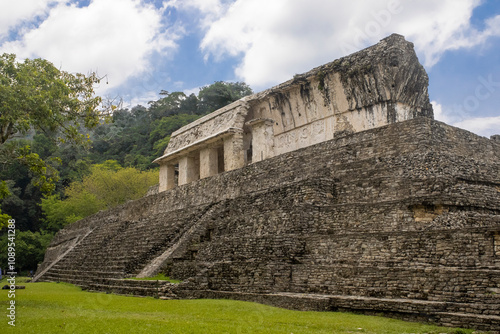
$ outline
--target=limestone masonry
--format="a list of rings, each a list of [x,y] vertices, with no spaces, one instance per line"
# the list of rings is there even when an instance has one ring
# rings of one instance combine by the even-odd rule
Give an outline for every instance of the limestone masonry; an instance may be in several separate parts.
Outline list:
[[[428,78],[424,69],[419,63],[412,44],[399,35],[392,35],[376,45],[352,55],[314,69],[304,75],[296,75],[294,79],[261,93],[246,97],[228,106],[206,116],[174,132],[164,155],[156,160],[160,165],[160,192],[165,190],[226,171],[233,170],[274,156],[333,139],[337,136],[349,134],[421,116],[433,117],[427,90]]]
[[[374,46],[311,71],[281,85],[238,101],[175,132],[163,156],[157,159],[161,167],[159,192],[79,221],[66,227],[55,236],[34,279],[40,281],[66,281],[91,290],[169,298],[227,298],[253,301],[302,310],[347,310],[366,313],[381,313],[399,318],[496,331],[500,331],[500,142],[434,121],[427,91],[428,79],[413,50],[413,46],[398,35],[392,35]],[[153,276],[160,272],[183,282],[178,284],[155,281],[126,280],[125,278]]]

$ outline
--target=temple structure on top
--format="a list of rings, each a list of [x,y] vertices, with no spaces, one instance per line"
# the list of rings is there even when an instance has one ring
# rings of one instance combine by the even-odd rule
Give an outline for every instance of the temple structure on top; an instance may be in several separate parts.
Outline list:
[[[371,47],[314,69],[268,90],[241,99],[198,120],[174,132],[163,155],[154,161],[160,165],[160,192],[223,172],[240,168],[265,159],[349,134],[419,117],[434,117],[428,94],[428,76],[417,58],[412,43],[406,41],[403,36],[393,34]]]

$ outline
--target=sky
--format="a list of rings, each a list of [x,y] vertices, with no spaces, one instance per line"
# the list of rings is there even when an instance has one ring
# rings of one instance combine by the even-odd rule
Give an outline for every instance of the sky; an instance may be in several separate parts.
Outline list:
[[[15,53],[19,59],[40,57],[49,60],[58,68],[73,73],[96,73],[103,78],[95,91],[109,101],[123,100],[125,108],[159,99],[160,90],[198,93],[199,88],[217,81],[244,81],[258,92],[290,79],[294,76],[374,44],[393,33],[404,35],[407,40],[413,42],[419,59],[430,76],[429,93],[437,119],[484,136],[500,134],[500,0],[212,0],[0,0],[0,53]]]

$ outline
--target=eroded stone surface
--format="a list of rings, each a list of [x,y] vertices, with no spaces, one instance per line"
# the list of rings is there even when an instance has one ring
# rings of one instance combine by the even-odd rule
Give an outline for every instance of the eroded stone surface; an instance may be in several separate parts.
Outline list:
[[[491,330],[498,329],[500,324],[500,301],[497,292],[500,286],[500,143],[427,118],[417,118],[353,134],[263,160],[245,167],[206,178],[102,212],[70,225],[58,233],[50,245],[42,268],[49,268],[39,280],[72,282],[89,289],[121,293],[154,294],[162,298],[230,298],[257,301],[296,309],[343,310],[382,312],[392,316]],[[149,288],[147,284],[134,287],[120,279],[146,272],[153,274],[161,270],[171,277],[183,280],[181,284]]]
[[[275,156],[326,141],[337,137],[419,117],[434,118],[427,91],[428,79],[426,72],[418,60],[412,45],[399,35],[392,35],[373,46],[310,71],[280,85],[260,93],[246,97],[174,132],[164,155],[156,160],[159,164],[179,165],[179,176],[188,173],[180,163],[185,156],[199,155],[208,147],[223,150],[224,162],[219,170],[228,171]],[[164,183],[168,178],[161,174],[160,191],[172,188]],[[184,184],[185,179],[180,179],[178,184]],[[159,172],[166,172],[165,168]]]

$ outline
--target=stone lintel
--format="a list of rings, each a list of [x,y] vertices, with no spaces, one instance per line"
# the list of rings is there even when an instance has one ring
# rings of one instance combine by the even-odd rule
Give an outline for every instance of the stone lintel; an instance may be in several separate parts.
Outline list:
[[[246,96],[241,99],[234,102],[213,112],[212,112],[205,116],[200,118],[199,119],[188,124],[179,129],[172,133],[172,138],[177,136],[203,124],[211,121],[224,114],[236,109],[240,107],[248,108],[247,100],[249,100],[252,96]]]
[[[169,162],[170,161],[177,160],[183,156],[188,154],[194,151],[210,145],[214,143],[219,140],[232,136],[238,133],[243,133],[243,129],[233,128],[229,128],[226,130],[199,141],[197,141],[191,144],[173,152],[164,155],[152,161],[161,165]]]

